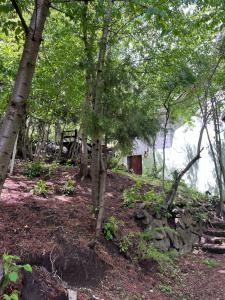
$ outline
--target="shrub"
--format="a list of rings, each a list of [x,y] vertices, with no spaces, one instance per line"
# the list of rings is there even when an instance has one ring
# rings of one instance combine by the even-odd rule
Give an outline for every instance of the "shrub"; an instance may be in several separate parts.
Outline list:
[[[202,262],[202,263],[210,268],[214,268],[219,266],[219,264],[216,260],[212,259],[204,259]]]
[[[34,177],[38,177],[42,175],[45,171],[45,169],[42,163],[38,161],[36,162],[29,162],[26,167],[25,173],[28,177],[32,178]]]
[[[22,265],[18,265],[17,262],[21,259],[17,256],[9,255],[4,253],[3,258],[3,279],[1,285],[3,292],[6,290],[10,283],[15,283],[18,279],[20,270],[23,269],[29,272],[32,272],[32,267],[28,264]],[[10,295],[4,294],[3,295],[3,299],[6,300],[18,300],[18,291],[14,289]]]
[[[167,285],[159,285],[159,287],[160,291],[168,295],[174,294],[173,293],[173,288],[171,286]]]
[[[67,195],[70,195],[74,193],[76,189],[76,182],[73,180],[70,179],[66,181],[62,189],[62,192]]]
[[[165,195],[166,194],[162,193],[159,194],[152,190],[151,190],[147,192],[142,196],[143,201],[150,202],[152,203],[154,209],[157,214],[161,214],[160,213],[163,208],[165,208]]]
[[[68,159],[66,162],[66,166],[73,166],[74,165],[74,161],[72,159]]]
[[[129,236],[126,236],[122,237],[119,243],[119,249],[121,253],[126,253],[128,251],[130,244],[131,246],[131,240],[130,242]]]
[[[47,171],[49,176],[53,173],[53,171],[59,167],[59,162],[58,162],[54,160],[53,162],[52,160],[52,163],[42,167]]]
[[[31,191],[35,194],[40,195],[46,195],[48,191],[48,190],[44,181],[43,180],[39,180],[36,184]]]
[[[115,217],[111,216],[108,220],[104,225],[103,228],[103,232],[106,239],[107,240],[111,240],[115,237],[115,233],[116,234],[118,230],[119,222]]]
[[[131,188],[123,190],[123,197],[124,201],[123,202],[125,206],[129,208],[133,208],[136,201],[141,199],[140,190],[142,183],[140,181],[136,181],[136,182]]]

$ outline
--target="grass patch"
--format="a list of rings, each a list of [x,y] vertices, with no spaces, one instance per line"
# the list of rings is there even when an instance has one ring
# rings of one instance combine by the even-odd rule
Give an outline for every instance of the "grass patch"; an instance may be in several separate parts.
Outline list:
[[[219,266],[219,264],[216,260],[212,259],[204,259],[203,261],[202,259],[202,264],[203,264],[211,268],[214,268]]]

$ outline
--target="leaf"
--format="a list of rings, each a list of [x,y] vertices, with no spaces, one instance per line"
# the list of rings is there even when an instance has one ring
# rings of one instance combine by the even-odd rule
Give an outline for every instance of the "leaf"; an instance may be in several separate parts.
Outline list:
[[[15,282],[17,281],[18,277],[18,273],[16,272],[12,272],[8,274],[8,276],[10,280],[10,281]]]
[[[166,14],[164,11],[159,9],[160,8],[155,7],[151,7],[147,9],[147,14],[152,15],[158,15],[162,17],[164,17]]]
[[[28,272],[32,272],[32,267],[30,266],[32,265],[26,264],[24,265],[23,266],[24,270],[26,270]]]

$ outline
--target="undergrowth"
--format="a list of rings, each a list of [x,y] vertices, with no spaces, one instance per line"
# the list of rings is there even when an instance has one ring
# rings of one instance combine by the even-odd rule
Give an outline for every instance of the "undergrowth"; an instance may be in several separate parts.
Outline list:
[[[20,257],[6,254],[4,254],[2,259],[3,261],[3,278],[1,282],[1,288],[3,291],[3,300],[19,300],[19,293],[18,291],[14,289],[10,294],[6,293],[7,288],[8,288],[11,283],[16,283],[19,277],[19,273],[21,269],[23,269],[28,272],[32,272],[32,268],[29,264],[21,265],[17,264],[20,259]]]

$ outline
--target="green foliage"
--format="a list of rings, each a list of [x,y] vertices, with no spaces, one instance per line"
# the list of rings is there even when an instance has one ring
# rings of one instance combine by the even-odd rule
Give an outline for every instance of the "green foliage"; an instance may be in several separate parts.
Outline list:
[[[29,272],[32,272],[32,267],[28,264],[22,265],[18,265],[17,262],[21,259],[17,256],[9,255],[4,253],[3,258],[3,278],[1,286],[4,292],[7,287],[8,287],[10,283],[14,283],[17,282],[19,275],[20,270],[23,269]],[[10,295],[4,294],[3,297],[4,300],[18,300],[18,293],[15,289]]]
[[[51,176],[53,172],[59,165],[60,164],[56,161],[54,161],[50,164],[46,164],[42,162],[38,161],[33,161],[35,162],[29,162],[26,166],[25,173],[28,177],[32,178],[36,177],[40,177],[40,176],[45,174],[46,175]]]
[[[25,172],[27,176],[31,178],[36,177],[38,177],[42,175],[45,171],[44,165],[41,162],[37,161],[35,162],[30,162],[27,164]]]
[[[129,236],[123,236],[120,240],[119,245],[119,249],[121,253],[126,253],[131,245],[132,244],[130,240]]]
[[[154,261],[160,264],[160,265],[165,264],[172,264],[175,257],[177,257],[177,252],[173,250],[165,252],[162,252],[160,251],[152,245],[146,242],[142,239],[139,241],[138,248],[138,259],[149,259]]]
[[[178,190],[182,193],[183,193],[189,196],[191,199],[199,201],[198,200],[206,199],[205,198],[205,194],[202,193],[196,190],[195,188],[187,186],[184,182],[180,185],[180,186]]]
[[[76,182],[74,180],[68,179],[65,183],[62,189],[62,192],[67,195],[70,195],[74,193],[76,189]]]
[[[66,166],[73,166],[74,164],[73,160],[72,159],[68,159],[66,162]]]
[[[36,184],[31,191],[35,194],[40,195],[46,195],[48,192],[48,188],[47,190],[46,183],[42,180],[38,180]]]
[[[9,295],[5,294],[3,296],[3,300],[19,300],[18,292],[19,291],[15,290]]]
[[[166,294],[167,295],[172,295],[173,293],[173,288],[169,285],[159,285],[159,287],[160,291]]]
[[[204,211],[196,211],[194,215],[195,217],[198,221],[207,222],[209,219],[209,213],[208,211],[202,212]]]
[[[156,213],[159,214],[160,214],[161,210],[165,207],[165,194],[163,192],[159,193],[157,193],[153,190],[151,190],[147,192],[142,196],[143,200],[147,202],[151,202]]]
[[[202,263],[210,268],[214,268],[219,266],[219,265],[218,261],[217,261],[213,259],[206,259],[202,260]]]
[[[108,162],[108,168],[113,170],[114,171],[121,169],[123,170],[124,169],[123,165],[122,167],[120,162],[121,160],[121,156],[113,156],[113,158],[112,156]]]
[[[159,233],[162,232],[172,232],[176,234],[176,231],[172,228],[168,226],[159,226],[161,227],[157,227],[150,230],[150,229],[143,231],[142,231],[138,233],[138,237],[142,240],[149,241],[153,238],[154,238],[155,234],[159,232]]]
[[[131,188],[123,190],[123,202],[125,206],[129,208],[133,208],[136,201],[141,199],[140,190],[140,189],[142,185],[141,181],[136,181],[136,182]]]
[[[119,222],[115,217],[111,216],[108,220],[104,225],[103,228],[103,232],[106,239],[107,240],[112,240],[115,236],[118,230]]]
[[[45,164],[44,169],[48,169],[48,175],[51,176],[55,169],[56,170],[59,166],[59,162],[55,160],[51,162],[51,164],[46,165]]]

